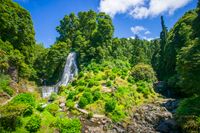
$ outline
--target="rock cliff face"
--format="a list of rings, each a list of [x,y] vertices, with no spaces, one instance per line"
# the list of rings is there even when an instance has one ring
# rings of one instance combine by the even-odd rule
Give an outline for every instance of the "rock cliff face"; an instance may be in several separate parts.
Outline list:
[[[134,111],[130,122],[127,126],[127,124],[119,123],[115,124],[113,123],[108,119],[102,118],[104,119],[99,119],[93,118],[89,120],[82,118],[81,119],[84,126],[82,132],[91,133],[142,133],[180,133],[179,127],[177,125],[176,121],[174,120],[174,116],[173,116],[178,105],[178,100],[170,99],[164,99],[164,100],[157,102],[140,106]]]
[[[19,81],[18,78],[18,71],[16,67],[11,67],[8,69],[8,73],[11,77],[13,81],[18,82]]]

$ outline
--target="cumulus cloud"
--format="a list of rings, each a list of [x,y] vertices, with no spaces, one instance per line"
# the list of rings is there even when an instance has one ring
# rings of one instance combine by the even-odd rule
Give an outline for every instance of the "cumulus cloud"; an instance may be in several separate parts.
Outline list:
[[[101,0],[99,10],[108,14],[113,17],[114,17],[114,15],[122,13],[127,13],[133,17],[137,19],[141,19],[144,18],[157,16],[165,12],[169,13],[167,14],[172,14],[178,9],[188,4],[188,3],[193,0]]]
[[[134,26],[136,27],[131,27],[131,32],[132,30],[133,34],[137,35],[141,33],[140,32],[147,30],[142,26]]]
[[[150,31],[146,31],[144,34],[147,35],[152,33]]]
[[[145,0],[100,0],[100,5],[99,10],[102,12],[104,12],[108,14],[113,17],[115,15],[118,13],[124,13],[133,8],[137,6],[143,5]]]
[[[149,31],[149,30],[142,26],[133,26],[135,27],[131,27],[131,30],[135,36],[136,35],[144,34],[147,35],[152,33]]]

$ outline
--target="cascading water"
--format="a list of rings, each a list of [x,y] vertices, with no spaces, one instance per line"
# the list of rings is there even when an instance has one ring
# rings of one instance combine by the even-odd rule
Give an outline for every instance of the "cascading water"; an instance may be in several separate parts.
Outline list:
[[[66,62],[62,76],[61,80],[55,85],[53,86],[44,86],[42,89],[42,97],[46,97],[50,96],[52,92],[53,92],[57,93],[58,91],[59,86],[67,86],[70,81],[78,74],[78,69],[76,61],[76,54],[75,52],[71,52],[68,56],[66,60]]]

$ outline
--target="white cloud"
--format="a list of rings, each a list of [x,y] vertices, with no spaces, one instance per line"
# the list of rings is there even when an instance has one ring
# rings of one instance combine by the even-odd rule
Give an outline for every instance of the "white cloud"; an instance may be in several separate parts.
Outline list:
[[[137,19],[141,19],[144,18],[157,16],[165,12],[169,13],[167,14],[172,14],[178,9],[188,4],[188,3],[193,0],[101,0],[99,10],[108,14],[113,17],[114,17],[114,15],[122,13],[127,13],[133,17]]]
[[[147,30],[144,34],[146,35],[151,34],[151,32]]]
[[[137,35],[141,33],[139,32],[146,31],[146,29],[142,26],[134,26],[136,27],[131,27],[131,32],[132,30],[133,34]]]
[[[142,39],[149,41],[156,39],[157,38],[143,36]]]
[[[128,10],[140,5],[143,5],[145,0],[101,0],[100,3],[99,11],[100,10],[102,12],[104,12],[108,14],[113,17],[118,13],[124,13],[128,11]]]

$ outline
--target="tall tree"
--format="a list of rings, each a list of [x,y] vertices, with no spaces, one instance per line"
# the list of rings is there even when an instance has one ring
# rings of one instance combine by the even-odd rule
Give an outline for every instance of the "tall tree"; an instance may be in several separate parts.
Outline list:
[[[19,50],[25,57],[26,64],[27,63],[33,63],[33,58],[30,58],[34,56],[32,53],[32,48],[35,43],[35,38],[34,40],[35,33],[33,28],[33,24],[29,12],[21,7],[16,3],[12,2],[12,0],[0,0],[0,37],[5,43],[5,41],[9,41],[13,46],[14,48]]]
[[[166,28],[165,23],[162,15],[161,18],[161,22],[162,30],[160,34],[160,54],[159,52],[160,56],[159,63],[158,71],[158,75],[159,79],[163,80],[164,75],[165,73],[164,74],[165,70],[164,68],[165,66],[165,62],[164,57],[165,47],[167,43],[167,39],[168,33],[167,26]]]

